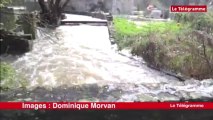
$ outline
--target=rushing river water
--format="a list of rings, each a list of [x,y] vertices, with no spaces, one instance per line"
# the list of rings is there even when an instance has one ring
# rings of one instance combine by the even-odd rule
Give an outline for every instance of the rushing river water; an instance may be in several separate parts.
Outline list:
[[[30,82],[29,88],[41,87],[34,91],[28,92],[22,92],[18,93],[16,90],[16,95],[25,98],[32,96],[30,100],[34,100],[36,96],[42,98],[37,98],[37,100],[80,100],[84,99],[98,101],[135,101],[178,100],[181,98],[189,99],[206,98],[213,98],[213,80],[210,79],[202,81],[194,80],[188,80],[184,82],[180,82],[175,78],[149,68],[144,64],[142,64],[142,59],[133,59],[126,57],[131,55],[124,56],[120,55],[116,50],[112,49],[109,39],[108,28],[105,26],[77,25],[79,26],[61,26],[54,30],[48,31],[40,30],[40,39],[35,40],[34,46],[32,51],[18,58],[11,63],[16,69],[18,73],[23,74]],[[5,56],[4,60],[11,58]],[[49,89],[44,91],[43,87]]]

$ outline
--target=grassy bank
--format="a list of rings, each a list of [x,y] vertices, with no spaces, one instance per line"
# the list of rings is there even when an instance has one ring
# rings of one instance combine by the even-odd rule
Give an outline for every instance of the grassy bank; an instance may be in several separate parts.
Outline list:
[[[13,67],[6,63],[2,63],[1,61],[0,66],[0,90],[5,90],[18,88],[23,87],[21,88],[25,87],[24,88],[27,86],[28,82],[19,75],[16,72]]]
[[[169,71],[180,74],[187,77],[192,77],[198,79],[202,79],[213,78],[213,48],[212,44],[213,22],[213,16],[212,12],[207,14],[180,14],[176,15],[176,21],[170,22],[149,22],[142,26],[138,26],[132,22],[129,21],[122,18],[116,18],[114,21],[116,33],[114,35],[115,40],[119,47],[120,50],[125,48],[130,49],[133,55],[141,56],[148,64],[157,68],[163,69]]]

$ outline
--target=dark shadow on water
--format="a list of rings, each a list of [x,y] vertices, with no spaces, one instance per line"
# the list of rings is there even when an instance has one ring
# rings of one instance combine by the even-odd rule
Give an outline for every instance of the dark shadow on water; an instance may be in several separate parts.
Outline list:
[[[207,111],[159,111],[155,110],[151,111],[147,111],[143,110],[144,111],[0,111],[0,116],[1,120],[212,120],[213,118],[213,110]]]
[[[75,85],[71,87],[65,86],[61,86],[50,90],[42,87],[38,87],[32,90],[20,89],[10,90],[3,92],[1,92],[0,97],[0,101],[83,101],[117,101],[121,95],[122,92],[123,91],[118,88],[110,90],[109,91],[109,86],[99,86],[96,84],[87,84],[83,85]]]
[[[123,89],[127,87],[126,86],[122,86],[122,84],[116,85],[116,87],[110,85],[100,86],[96,84],[84,84],[82,85],[64,86],[57,87],[52,89],[47,89],[42,87],[38,87],[32,90],[21,89],[10,90],[2,92],[1,90],[0,95],[0,101],[33,101],[31,102],[38,101],[50,101],[48,102],[55,101],[59,102],[64,101],[70,101],[68,102],[75,101],[86,101],[95,102],[100,101],[105,102],[109,102],[126,101],[122,99],[123,95],[131,95],[129,96],[130,98],[132,93],[133,95],[135,91],[132,91],[128,89]],[[193,102],[197,101],[198,102],[213,102],[213,98],[208,98],[206,97],[194,99],[189,99],[178,97],[180,98],[175,101],[179,101],[183,102],[188,101]],[[147,99],[146,96],[150,95],[148,94],[150,93],[142,93],[144,97],[141,99],[145,99],[142,101],[149,101],[153,98],[151,97]],[[138,102],[140,102],[140,99],[134,97],[133,101]],[[159,100],[156,100],[162,102],[159,96]],[[158,94],[154,96],[158,97]],[[166,101],[170,101],[168,100],[163,100]],[[166,95],[165,98],[167,97]]]
[[[26,54],[17,54],[13,55],[11,54],[3,54],[1,55],[0,56],[0,62],[13,63],[19,59],[20,58],[24,56]]]

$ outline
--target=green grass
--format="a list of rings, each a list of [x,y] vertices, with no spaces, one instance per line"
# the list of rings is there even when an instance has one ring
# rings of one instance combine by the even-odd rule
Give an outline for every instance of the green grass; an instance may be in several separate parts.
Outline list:
[[[208,31],[208,35],[212,35],[213,25],[212,14],[199,14],[194,16],[190,14],[185,16],[180,19],[180,23],[174,22],[176,21],[170,22],[145,22],[147,24],[137,25],[133,22],[127,20],[123,18],[115,18],[114,22],[115,30],[114,38],[118,46],[119,50],[124,49],[130,49],[132,54],[142,57],[148,64],[159,68],[168,70],[176,73],[180,73],[185,76],[192,77],[199,79],[213,78],[213,48],[206,43],[205,42],[206,52],[206,56],[204,56],[203,47],[201,42],[203,38],[201,38],[192,33],[196,30]],[[211,25],[207,23],[212,23]]]
[[[133,22],[127,20],[123,18],[115,18],[114,23],[114,25],[116,32],[114,37],[116,42],[118,45],[119,49],[127,48],[132,47],[132,45],[136,42],[141,41],[142,38],[146,41],[145,39],[148,37],[153,35],[153,33],[156,34],[161,34],[165,35],[161,37],[168,37],[168,34],[178,34],[181,28],[181,26],[174,22],[146,22],[146,24],[139,26],[138,26]],[[169,42],[168,40],[167,42]]]
[[[178,32],[179,31],[181,27],[176,24],[178,23],[174,22],[146,22],[146,24],[144,25],[138,26],[133,22],[129,21],[124,18],[115,18],[114,22],[116,31],[119,33],[121,33],[125,35],[134,35],[141,34],[146,35],[150,33],[151,32],[158,32],[162,33],[168,31],[174,32]]]
[[[10,65],[6,63],[0,63],[0,89],[3,90],[11,89],[20,88],[20,87],[24,88],[26,87],[28,83],[27,80],[23,79],[20,75],[17,74],[14,68]]]

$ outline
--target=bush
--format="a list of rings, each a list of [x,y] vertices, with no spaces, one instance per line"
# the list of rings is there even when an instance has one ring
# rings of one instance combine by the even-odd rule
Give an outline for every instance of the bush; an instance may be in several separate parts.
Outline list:
[[[114,37],[120,49],[130,48],[133,55],[141,56],[148,64],[158,68],[171,71],[176,73],[180,73],[185,76],[194,78],[199,79],[213,78],[213,47],[211,46],[212,26],[206,23],[213,22],[212,17],[208,17],[213,14],[197,14],[193,16],[192,14],[188,14],[179,19],[179,23],[175,22],[151,22],[139,27],[133,23],[126,20],[120,18],[115,20],[115,27],[116,33]]]
[[[213,12],[209,12],[207,13],[192,13],[194,14],[188,13],[179,13],[175,15],[175,20],[178,22],[186,24],[190,24],[190,28],[198,30],[203,30],[209,33],[212,33],[213,31]]]
[[[6,63],[0,63],[0,88],[1,90],[12,89],[22,87],[27,87],[25,86],[29,83],[25,80],[20,78],[22,77],[19,75],[17,75],[17,74],[13,67]]]

